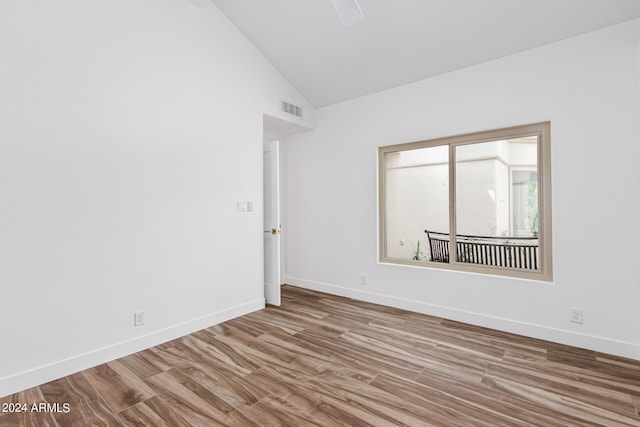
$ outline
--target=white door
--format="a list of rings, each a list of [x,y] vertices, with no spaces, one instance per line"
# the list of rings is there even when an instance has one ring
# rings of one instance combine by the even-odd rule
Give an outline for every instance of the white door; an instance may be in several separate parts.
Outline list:
[[[279,145],[278,141],[268,143],[264,144],[263,155],[263,169],[264,177],[263,181],[264,227],[264,293],[267,304],[279,306],[281,302],[280,293],[281,280],[280,279],[280,229],[279,194]]]

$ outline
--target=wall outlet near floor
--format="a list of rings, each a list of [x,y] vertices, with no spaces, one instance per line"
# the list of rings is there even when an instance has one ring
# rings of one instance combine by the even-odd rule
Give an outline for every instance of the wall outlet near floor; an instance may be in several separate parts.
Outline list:
[[[144,325],[145,322],[144,311],[139,311],[134,313],[134,327],[138,327]]]
[[[360,283],[362,286],[366,286],[367,284],[367,279],[365,275],[361,275],[360,278]]]
[[[570,313],[571,317],[571,322],[582,324],[583,322],[583,310],[578,308],[572,308]]]

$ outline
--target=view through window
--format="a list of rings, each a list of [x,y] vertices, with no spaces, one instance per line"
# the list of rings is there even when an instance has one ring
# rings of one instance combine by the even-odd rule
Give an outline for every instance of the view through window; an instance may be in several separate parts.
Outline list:
[[[551,280],[551,235],[549,133],[550,123],[537,124],[427,141],[383,147],[379,149],[380,177],[380,260],[386,262],[440,267],[547,280]]]

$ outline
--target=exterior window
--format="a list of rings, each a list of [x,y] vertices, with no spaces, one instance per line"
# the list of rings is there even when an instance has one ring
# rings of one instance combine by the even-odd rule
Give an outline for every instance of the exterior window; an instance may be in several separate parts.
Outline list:
[[[512,213],[510,228],[510,234],[517,237],[538,237],[538,208],[537,187],[538,181],[537,174],[537,170],[512,170],[511,175],[511,186],[510,209]]]
[[[548,281],[552,280],[551,233],[550,123],[541,123],[510,128],[379,148],[379,246],[381,262],[423,266],[519,277]]]

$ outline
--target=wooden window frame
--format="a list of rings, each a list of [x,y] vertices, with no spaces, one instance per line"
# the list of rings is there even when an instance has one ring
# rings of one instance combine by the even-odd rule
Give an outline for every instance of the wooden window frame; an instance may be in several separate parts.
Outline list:
[[[378,231],[379,235],[378,244],[379,262],[477,273],[551,282],[553,278],[552,269],[551,159],[550,150],[550,121],[532,124],[466,134],[429,140],[384,146],[378,147]],[[449,253],[454,254],[456,235],[456,147],[477,143],[519,138],[529,136],[538,136],[537,154],[538,184],[538,205],[539,209],[538,228],[540,269],[530,270],[465,263],[456,261],[454,256],[446,263],[394,258],[386,256],[387,250],[386,238],[385,157],[387,153],[446,145],[449,150]]]

